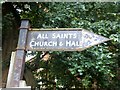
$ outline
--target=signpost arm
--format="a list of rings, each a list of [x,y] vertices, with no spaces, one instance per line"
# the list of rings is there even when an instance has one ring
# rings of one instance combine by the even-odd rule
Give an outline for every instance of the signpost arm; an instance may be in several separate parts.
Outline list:
[[[15,57],[15,63],[13,73],[13,78],[12,78],[10,87],[19,87],[19,83],[21,78],[22,80],[24,69],[25,61],[26,47],[27,35],[29,27],[29,20],[26,19],[21,21],[20,31],[18,43]]]

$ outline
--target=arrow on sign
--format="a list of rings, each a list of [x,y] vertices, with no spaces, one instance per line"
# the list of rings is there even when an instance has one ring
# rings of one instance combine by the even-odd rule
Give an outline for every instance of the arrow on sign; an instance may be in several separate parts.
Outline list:
[[[102,36],[98,35],[94,33],[83,29],[77,28],[70,28],[66,29],[62,28],[63,29],[60,28],[56,29],[49,29],[35,30],[33,29],[28,31],[28,36],[26,50],[39,51],[50,51],[48,50],[55,51],[81,51],[92,46],[102,43],[109,40],[109,39]]]
[[[104,42],[109,40],[111,40],[107,38],[96,34],[92,32],[86,30],[82,30],[82,50],[83,50],[92,46],[95,46],[96,45]]]

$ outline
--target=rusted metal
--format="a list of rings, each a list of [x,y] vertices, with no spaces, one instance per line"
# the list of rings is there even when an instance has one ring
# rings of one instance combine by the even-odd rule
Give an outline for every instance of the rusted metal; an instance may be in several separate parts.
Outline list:
[[[16,53],[15,59],[15,63],[13,73],[13,78],[12,78],[10,87],[19,87],[19,82],[21,78],[22,80],[24,70],[25,58],[26,51],[25,50],[26,43],[28,30],[29,26],[29,21],[27,20],[22,20],[21,23],[20,31],[18,43]]]

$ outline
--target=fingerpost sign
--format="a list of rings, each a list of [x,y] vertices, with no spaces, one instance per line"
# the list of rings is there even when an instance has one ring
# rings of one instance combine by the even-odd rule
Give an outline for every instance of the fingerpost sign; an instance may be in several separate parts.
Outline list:
[[[109,39],[91,32],[84,29],[78,28],[62,28],[44,29],[34,29],[30,28],[29,20],[22,20],[21,22],[19,38],[16,52],[15,59],[13,74],[13,76],[9,84],[11,88],[12,87],[19,87],[19,81],[22,79],[24,71],[25,59],[26,52],[27,50],[36,51],[70,51],[81,51],[90,47],[104,42],[109,40]]]

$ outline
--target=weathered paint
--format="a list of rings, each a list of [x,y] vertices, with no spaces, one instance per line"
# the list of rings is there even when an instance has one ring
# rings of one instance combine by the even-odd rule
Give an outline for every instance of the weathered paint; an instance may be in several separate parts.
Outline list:
[[[29,27],[29,21],[27,20],[22,20],[21,23],[20,31],[18,43],[15,57],[14,67],[13,72],[13,76],[11,80],[11,84],[10,87],[19,87],[19,82],[21,78],[22,80],[24,70],[25,58],[26,51],[25,50],[26,42],[27,38],[27,34]]]
[[[66,31],[61,30],[57,31],[53,30],[55,31],[29,31],[28,33],[28,37],[27,41],[26,50],[38,50],[36,51],[43,50],[43,51],[46,50],[44,51],[49,50],[59,50],[57,51],[62,50],[68,51],[71,50],[76,50],[76,49],[81,47],[82,43],[81,40],[82,42],[82,31],[80,30],[74,31],[76,30]]]
[[[64,29],[56,29],[52,30],[54,29],[49,30],[51,29],[31,30],[29,31],[28,34],[26,49],[26,50],[39,51],[50,51],[48,50],[55,51],[81,51],[92,46],[96,45],[109,40],[109,39],[102,36],[96,34],[92,32],[82,29],[77,28],[73,29],[75,28],[70,29],[66,29],[62,28]]]
[[[29,27],[29,21],[27,20],[23,20],[21,24],[20,31],[19,39],[17,47],[17,49],[15,57],[15,61],[13,73],[13,77],[11,81],[11,87],[19,87],[19,83],[20,79],[22,79],[23,74],[24,70],[25,58],[26,52],[27,50],[36,51],[50,51],[48,50],[57,51],[81,51],[92,46],[102,43],[109,40],[109,39],[99,35],[95,34],[92,32],[87,31],[83,29],[76,28],[68,29],[70,28],[66,29],[62,28],[63,29],[48,29],[34,30],[30,30]]]

